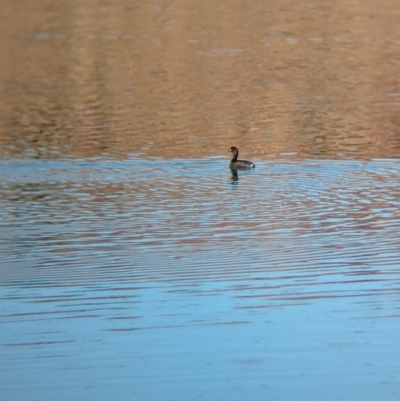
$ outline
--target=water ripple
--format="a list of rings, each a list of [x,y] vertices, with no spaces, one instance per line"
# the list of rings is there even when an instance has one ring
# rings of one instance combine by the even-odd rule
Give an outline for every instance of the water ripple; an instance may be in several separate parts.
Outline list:
[[[226,164],[213,160],[185,161],[146,161],[133,159],[125,162],[39,163],[5,163],[1,165],[1,251],[4,266],[0,270],[2,286],[22,287],[94,285],[107,282],[170,283],[177,285],[202,285],[206,283],[240,283],[245,287],[235,293],[256,292],[262,275],[266,281],[282,282],[276,295],[251,295],[267,299],[310,299],[320,297],[361,296],[355,288],[361,283],[375,283],[377,287],[365,286],[366,292],[383,288],[391,294],[398,284],[399,243],[397,234],[400,228],[398,179],[400,166],[393,162],[329,162],[277,163],[270,165],[257,161],[257,171],[240,173],[238,180],[232,181]]]

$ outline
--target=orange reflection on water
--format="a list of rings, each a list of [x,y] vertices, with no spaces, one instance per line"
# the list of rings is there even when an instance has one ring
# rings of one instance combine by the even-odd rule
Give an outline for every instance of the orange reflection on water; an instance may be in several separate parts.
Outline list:
[[[122,159],[133,153],[143,156],[198,158],[205,156],[227,157],[226,151],[232,144],[244,149],[249,158],[270,158],[285,152],[296,158],[367,158],[400,156],[400,82],[398,76],[400,57],[399,3],[393,0],[371,1],[306,2],[301,4],[293,0],[278,3],[271,1],[190,2],[172,1],[167,3],[86,1],[79,3],[47,1],[19,4],[6,0],[0,30],[0,69],[0,106],[3,112],[0,122],[0,142],[2,157],[36,157],[40,158],[112,156]]]

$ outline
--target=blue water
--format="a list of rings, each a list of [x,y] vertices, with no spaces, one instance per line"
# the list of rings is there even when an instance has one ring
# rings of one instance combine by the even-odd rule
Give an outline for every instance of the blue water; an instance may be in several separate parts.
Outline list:
[[[0,163],[0,327],[0,389],[4,400],[96,400],[123,399],[152,400],[288,400],[311,399],[338,400],[398,400],[400,390],[400,310],[400,192],[399,187],[400,163],[396,160],[265,162],[256,159],[257,169],[233,177],[222,158],[194,160],[131,159],[123,161],[12,161]]]

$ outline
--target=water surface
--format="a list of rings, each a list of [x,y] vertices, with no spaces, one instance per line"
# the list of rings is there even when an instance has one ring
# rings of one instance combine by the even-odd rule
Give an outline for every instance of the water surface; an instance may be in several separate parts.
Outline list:
[[[56,386],[59,399],[117,398],[158,399],[241,399],[248,395],[255,399],[298,399],[298,395],[328,399],[398,399],[399,345],[400,252],[398,235],[400,195],[398,187],[400,164],[394,161],[356,162],[256,162],[257,169],[232,177],[226,163],[211,158],[200,160],[132,160],[121,162],[11,162],[1,164],[1,307],[2,388],[8,399],[52,399]]]
[[[400,229],[400,85],[398,77],[400,58],[400,6],[396,0],[316,2],[275,1],[183,2],[104,0],[15,2],[3,0],[0,27],[0,385],[1,397],[9,401],[45,400],[255,400],[398,401],[400,394]],[[233,174],[229,169],[228,148],[237,145],[243,157],[255,161],[256,170]]]
[[[142,1],[117,0],[112,2],[88,0],[78,2],[45,0],[23,4],[3,0],[3,15],[0,27],[0,111],[0,154],[4,157],[54,158],[111,156],[120,159],[135,154],[145,157],[180,158],[218,157],[233,145],[246,149],[249,157],[264,159],[280,156],[282,152],[294,152],[298,158],[400,158],[400,83],[398,77],[400,58],[400,7],[397,0],[341,0],[334,3],[259,0],[248,3],[238,0],[218,2]]]

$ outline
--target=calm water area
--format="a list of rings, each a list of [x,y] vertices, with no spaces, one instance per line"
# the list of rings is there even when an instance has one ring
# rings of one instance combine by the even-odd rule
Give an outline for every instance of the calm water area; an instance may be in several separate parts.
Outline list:
[[[392,0],[284,1],[148,1],[104,0],[15,2],[0,0],[0,399],[6,401],[128,400],[153,401],[192,400],[345,401],[400,400],[400,2]],[[229,168],[229,146],[238,146],[241,157],[256,163],[254,170],[233,172]]]

